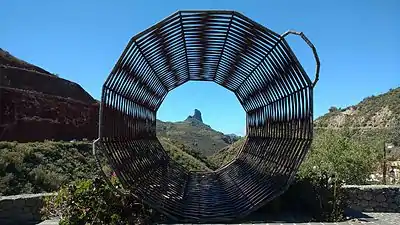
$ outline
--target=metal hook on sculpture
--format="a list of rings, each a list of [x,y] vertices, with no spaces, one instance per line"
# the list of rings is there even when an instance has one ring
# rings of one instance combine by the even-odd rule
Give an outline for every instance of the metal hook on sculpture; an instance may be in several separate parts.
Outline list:
[[[312,83],[312,87],[314,88],[319,79],[320,67],[320,62],[318,54],[315,47],[311,41],[305,36],[303,32],[300,32],[292,30],[289,30],[282,34],[281,37],[283,40],[287,35],[291,34],[300,36],[312,50],[316,62],[315,77],[313,82]]]

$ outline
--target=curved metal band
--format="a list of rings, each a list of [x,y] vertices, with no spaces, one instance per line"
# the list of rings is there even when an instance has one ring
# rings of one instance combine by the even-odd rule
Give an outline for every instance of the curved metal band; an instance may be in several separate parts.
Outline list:
[[[314,88],[319,79],[320,67],[320,62],[318,54],[315,47],[309,39],[305,36],[303,32],[300,32],[292,30],[288,30],[283,34],[281,36],[282,39],[286,37],[287,35],[292,34],[300,36],[307,44],[312,50],[316,63],[315,76],[312,86]]]

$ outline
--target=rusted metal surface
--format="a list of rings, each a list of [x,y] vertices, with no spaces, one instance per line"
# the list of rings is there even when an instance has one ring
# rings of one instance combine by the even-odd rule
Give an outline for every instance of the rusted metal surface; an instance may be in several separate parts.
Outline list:
[[[314,47],[303,34],[290,31],[282,36],[266,28],[237,12],[231,11],[178,11],[157,24],[132,38],[103,86],[100,114],[99,138],[94,145],[94,150],[99,149],[107,157],[112,168],[116,173],[124,188],[147,204],[176,220],[190,222],[220,222],[242,217],[255,210],[285,191],[290,184],[312,141],[313,86],[318,78],[319,60]],[[212,81],[232,91],[237,97],[247,114],[247,134],[245,144],[235,159],[229,165],[212,172],[188,172],[170,158],[156,137],[156,113],[168,92],[190,80]],[[313,50],[317,63],[316,79],[314,84],[307,75],[284,38],[289,33],[301,35]]]

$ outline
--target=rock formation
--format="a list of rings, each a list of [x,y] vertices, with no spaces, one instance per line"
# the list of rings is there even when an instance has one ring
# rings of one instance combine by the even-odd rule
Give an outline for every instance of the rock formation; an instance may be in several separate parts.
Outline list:
[[[195,119],[203,123],[201,112],[197,109],[194,110],[194,115],[192,116],[188,116],[187,120],[188,119]]]

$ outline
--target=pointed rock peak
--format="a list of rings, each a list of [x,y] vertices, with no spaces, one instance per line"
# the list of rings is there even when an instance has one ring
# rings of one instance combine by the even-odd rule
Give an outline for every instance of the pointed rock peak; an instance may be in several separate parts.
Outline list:
[[[195,109],[194,112],[193,118],[194,118],[200,121],[201,122],[203,122],[201,112],[197,109]]]
[[[202,117],[200,110],[196,109],[194,111],[194,115],[192,116],[188,116],[187,120],[188,119],[195,119],[201,122],[203,122]]]

